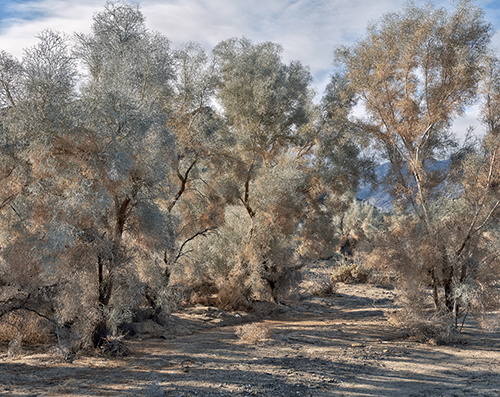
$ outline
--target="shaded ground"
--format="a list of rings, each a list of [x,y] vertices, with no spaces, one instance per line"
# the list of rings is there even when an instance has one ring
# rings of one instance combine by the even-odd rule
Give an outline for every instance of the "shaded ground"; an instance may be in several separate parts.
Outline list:
[[[46,346],[25,349],[22,355],[12,358],[7,356],[7,346],[0,347],[0,395],[15,396],[284,396],[500,396],[500,334],[480,331],[470,322],[464,326],[464,340],[468,343],[455,346],[436,346],[411,341],[389,323],[388,318],[394,307],[392,290],[371,286],[341,286],[336,294],[326,298],[308,298],[296,305],[282,306],[262,305],[255,314],[229,313],[209,307],[198,306],[173,315],[169,330],[149,328],[149,338],[135,338],[128,343],[132,354],[122,358],[110,358],[77,356],[70,362],[60,359],[55,348],[48,352]],[[270,331],[268,339],[258,342],[241,339],[236,335],[238,322],[258,321],[258,329]],[[171,334],[178,335],[164,339]]]

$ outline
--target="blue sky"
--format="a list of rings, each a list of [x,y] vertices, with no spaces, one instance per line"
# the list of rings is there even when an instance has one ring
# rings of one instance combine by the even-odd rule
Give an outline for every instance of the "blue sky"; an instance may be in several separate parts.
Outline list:
[[[368,22],[377,19],[384,13],[399,11],[406,1],[398,0],[188,0],[145,0],[133,2],[140,3],[148,29],[159,31],[171,40],[173,48],[186,41],[199,41],[208,51],[225,38],[246,36],[255,42],[270,41],[282,44],[284,61],[298,60],[309,66],[315,79],[314,83],[320,95],[323,91],[332,68],[333,50],[339,44],[350,44],[365,33]],[[20,58],[25,48],[36,44],[36,34],[47,28],[68,33],[78,32],[89,33],[93,14],[103,9],[106,0],[0,0],[0,48]],[[494,30],[500,30],[500,0],[476,0],[477,4],[484,10],[486,19],[493,24]],[[466,126],[475,123],[476,109],[472,108],[466,117],[457,123],[457,128],[464,131]],[[451,1],[437,0],[433,3],[438,7],[452,8]],[[493,45],[500,49],[500,35],[496,34],[493,39]],[[416,5],[423,5],[425,0],[415,0]]]

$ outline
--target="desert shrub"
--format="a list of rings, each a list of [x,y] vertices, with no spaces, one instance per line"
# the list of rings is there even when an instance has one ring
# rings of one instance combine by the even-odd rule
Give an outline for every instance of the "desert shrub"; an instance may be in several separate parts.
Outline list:
[[[53,339],[54,331],[54,326],[46,319],[39,316],[34,313],[22,310],[18,310],[4,315],[0,320],[0,342],[7,342],[15,340],[16,337],[21,339],[23,343],[31,344],[42,343],[46,343]]]
[[[271,335],[270,329],[267,325],[258,323],[250,323],[236,327],[236,335],[243,341],[249,343],[253,343],[263,341],[268,339]]]
[[[344,235],[362,236],[369,239],[373,238],[376,233],[384,228],[384,212],[367,202],[355,198],[349,207],[345,212],[333,217],[333,222]]]
[[[405,273],[399,277],[397,282],[396,297],[396,303],[399,308],[390,318],[390,322],[402,329],[405,334],[408,338],[427,343],[441,345],[462,343],[464,337],[460,334],[460,330],[454,323],[454,315],[443,310],[437,312],[433,310],[434,306],[432,292],[428,282],[421,282],[416,276],[412,277]]]
[[[438,313],[422,312],[418,313],[414,311],[409,311],[404,307],[389,318],[389,322],[401,329],[407,338],[421,342],[437,345],[458,344],[463,343],[464,339],[460,332],[453,324],[453,317],[448,313]]]
[[[360,265],[356,263],[351,263],[341,262],[333,271],[331,276],[331,280],[334,284],[336,282],[353,283],[365,283],[369,280],[371,273]]]
[[[20,333],[18,333],[15,338],[11,341],[9,342],[8,347],[8,357],[11,358],[22,354],[22,337]]]
[[[248,281],[248,273],[241,265],[237,265],[229,275],[227,280],[218,280],[218,287],[217,302],[219,306],[226,309],[239,310],[246,310],[250,307],[252,291]]]
[[[335,249],[338,244],[338,240],[337,231],[332,221],[331,212],[326,208],[314,208],[313,204],[317,205],[316,201],[311,200],[313,205],[309,206],[315,209],[309,211],[299,225],[298,246],[297,250],[298,254],[306,260],[314,261],[329,258],[335,255]],[[315,193],[319,197],[323,191]]]
[[[124,336],[112,337],[114,336],[108,336],[102,346],[100,353],[105,356],[110,357],[122,357],[127,356],[130,352],[124,340]]]
[[[209,296],[217,293],[219,288],[228,280],[238,262],[239,257],[244,246],[244,241],[250,232],[251,223],[244,209],[238,206],[229,205],[225,208],[224,217],[224,223],[213,232],[199,239],[193,240],[188,247],[190,253],[189,257],[183,257],[174,268],[172,272],[171,281],[188,286],[198,297]]]
[[[273,212],[263,212],[250,217],[246,208],[242,206],[228,205],[225,210],[224,222],[216,231],[192,244],[191,262],[186,261],[186,266],[175,274],[175,279],[190,286],[196,293],[197,301],[203,300],[203,294],[217,294],[217,305],[225,308],[242,309],[247,308],[253,299],[271,301],[292,300],[301,276],[297,271],[300,266],[291,243],[291,235],[294,229],[291,224],[281,222]],[[210,289],[198,290],[195,286],[209,283]],[[286,227],[286,232],[282,229]]]
[[[318,273],[314,273],[309,275],[307,280],[302,283],[302,288],[303,286],[305,292],[313,296],[325,297],[333,295],[336,291],[336,284],[332,281],[332,277],[327,274]]]
[[[60,324],[71,324],[71,332],[61,336],[64,340],[64,343],[69,345],[71,350],[78,350],[92,345],[92,336],[95,332],[96,324],[104,322],[108,335],[116,335],[121,324],[131,321],[135,313],[145,302],[145,284],[141,279],[141,275],[137,270],[145,267],[144,263],[137,261],[132,262],[123,265],[122,269],[115,269],[113,276],[114,290],[108,305],[98,305],[97,301],[98,281],[92,273],[84,270],[74,272],[73,275],[68,275],[64,287],[54,299],[54,318]],[[82,261],[88,259],[82,257]],[[90,267],[90,263],[86,264]]]
[[[453,297],[458,303],[458,309],[457,318],[455,318],[456,326],[461,329],[466,320],[467,316],[471,314],[483,329],[498,330],[500,327],[500,320],[495,312],[497,311],[500,305],[500,292],[497,285],[491,286],[491,281],[487,279],[491,271],[486,271],[480,266],[480,271],[485,273],[475,279],[468,277],[461,282],[455,282],[453,290]]]
[[[161,261],[156,257],[154,260],[146,261],[144,265],[140,267],[140,281],[145,285],[144,289],[145,295],[153,315],[152,318],[157,322],[162,323],[166,316],[173,312],[184,302],[188,301],[190,297],[196,293],[198,287],[203,289],[203,286],[180,284],[176,283],[178,280],[172,280],[170,268],[166,270],[164,266],[160,265]],[[141,297],[138,295],[138,301],[141,302]],[[140,288],[138,292],[142,292]]]

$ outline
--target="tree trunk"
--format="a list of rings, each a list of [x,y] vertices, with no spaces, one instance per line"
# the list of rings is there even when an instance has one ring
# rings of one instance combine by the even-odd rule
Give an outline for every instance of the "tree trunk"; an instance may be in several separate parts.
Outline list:
[[[110,299],[113,285],[111,279],[104,277],[104,259],[100,253],[98,256],[98,285],[99,291],[98,302],[100,319],[92,331],[91,338],[94,348],[98,348],[103,345],[108,335],[108,330],[106,314],[104,309],[108,306]]]
[[[151,307],[153,311],[153,320],[159,324],[164,326],[164,321],[161,320],[161,315],[163,308],[158,302],[158,295],[156,291],[147,284],[145,292],[145,297]],[[167,258],[167,254],[165,251],[164,260],[166,267],[164,272],[162,275],[162,281],[163,287],[167,287],[169,283],[171,273],[170,270],[170,266]]]
[[[107,323],[105,319],[104,319],[95,325],[92,335],[92,339],[93,347],[96,348],[101,348],[104,343],[105,342],[108,335],[108,330]]]
[[[431,281],[432,290],[433,294],[433,299],[435,310],[438,311],[439,309],[439,300],[437,286],[437,281],[435,275],[435,271],[433,267],[430,271]]]
[[[447,264],[443,271],[444,273],[444,281],[443,279],[445,298],[445,306],[446,310],[450,313],[453,312],[454,304],[452,284],[453,274],[453,267]]]

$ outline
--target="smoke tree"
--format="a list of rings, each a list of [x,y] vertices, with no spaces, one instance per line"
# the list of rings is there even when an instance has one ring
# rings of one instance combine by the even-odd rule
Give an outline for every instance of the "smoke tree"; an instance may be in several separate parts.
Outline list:
[[[355,198],[361,181],[374,182],[374,162],[370,155],[364,150],[370,141],[364,138],[359,128],[349,121],[349,114],[355,104],[353,92],[348,88],[346,79],[338,74],[334,74],[327,86],[318,110],[319,114],[316,118],[311,144],[312,153],[311,166],[306,170],[312,176],[312,183],[308,192],[307,210],[301,233],[301,243],[300,251],[306,258],[326,258],[331,257],[337,248],[339,240],[339,234],[349,234],[350,230],[345,230],[341,221],[336,223],[336,219],[343,219],[345,213]]]
[[[99,291],[99,304],[105,306],[109,303],[115,269],[142,253],[153,253],[168,247],[172,219],[159,201],[169,190],[168,180],[170,147],[175,143],[166,128],[166,113],[163,105],[170,93],[173,76],[173,59],[168,40],[157,33],[149,33],[144,26],[144,20],[137,6],[118,4],[108,4],[104,11],[94,17],[93,34],[89,36],[80,35],[77,54],[89,71],[89,80],[83,88],[81,101],[82,111],[91,116],[84,119],[82,127],[91,134],[97,144],[95,158],[104,166],[98,178],[102,196],[108,198],[105,216],[100,219],[101,227],[94,231],[96,238],[100,237],[108,248],[97,256]]]
[[[417,245],[423,243],[422,252],[429,252],[430,257],[421,264],[415,264],[408,279],[414,277],[417,267],[421,272],[420,280],[430,275],[435,305],[453,312],[456,300],[453,288],[457,275],[456,262],[467,256],[463,248],[470,243],[468,234],[461,236],[459,230],[443,230],[443,216],[450,217],[451,213],[443,214],[443,202],[439,197],[446,196],[446,180],[451,181],[452,170],[464,153],[460,151],[450,131],[452,121],[463,114],[466,108],[476,100],[482,61],[491,38],[491,26],[485,22],[482,11],[468,1],[461,1],[452,13],[429,5],[421,8],[408,4],[401,13],[388,14],[369,26],[366,36],[351,47],[341,47],[336,52],[338,65],[349,82],[349,87],[364,106],[368,117],[355,123],[375,142],[375,147],[383,157],[390,161],[391,167],[387,180],[392,194],[400,208],[408,210],[410,226],[405,231],[414,230]],[[456,213],[454,220],[464,217],[477,226],[475,215]],[[444,286],[444,305],[439,304],[437,285]],[[448,169],[437,166],[437,160],[450,159]],[[451,184],[449,197],[451,201],[457,185]],[[410,268],[417,258],[410,257],[405,267]],[[443,233],[452,233],[454,242],[443,237]],[[404,231],[396,228],[395,235]],[[400,250],[406,245],[401,241]]]
[[[284,63],[281,58],[282,48],[270,42],[255,44],[245,38],[228,40],[218,44],[213,51],[219,65],[220,81],[217,92],[217,99],[222,107],[228,133],[234,144],[226,149],[232,164],[222,188],[228,203],[241,209],[232,208],[231,213],[243,210],[246,214],[246,223],[241,222],[242,215],[227,217],[226,221],[233,219],[238,225],[225,224],[229,227],[245,227],[247,232],[236,234],[244,237],[234,254],[240,275],[247,273],[251,288],[265,291],[274,300],[278,299],[279,283],[291,265],[290,256],[293,252],[289,238],[294,232],[304,207],[302,190],[307,183],[307,176],[301,169],[300,150],[308,144],[306,132],[310,126],[312,105],[310,84],[311,78],[309,71],[298,62]]]
[[[87,335],[95,346],[101,346],[107,335],[111,318],[134,302],[119,301],[124,296],[114,292],[128,290],[128,297],[141,296],[139,263],[150,260],[154,253],[167,248],[173,220],[159,201],[168,191],[168,156],[173,140],[166,128],[166,115],[162,105],[170,92],[173,58],[166,39],[145,29],[142,15],[136,6],[108,2],[104,11],[95,15],[92,35],[77,35],[78,45],[73,55],[63,37],[53,32],[44,32],[40,37],[40,45],[27,50],[23,61],[22,90],[26,92],[24,99],[8,110],[6,129],[8,136],[23,144],[17,154],[29,168],[29,178],[22,191],[12,203],[23,222],[17,239],[12,239],[4,258],[13,266],[23,261],[38,263],[44,276],[54,275],[64,279],[66,291],[59,305],[60,319],[91,325]],[[88,74],[78,93],[75,89],[76,60],[81,61]],[[17,244],[28,245],[27,258],[10,255],[20,248]],[[79,303],[84,305],[84,310],[78,310]]]
[[[485,309],[484,295],[495,301],[494,283],[498,278],[499,147],[500,69],[497,57],[486,50],[492,33],[479,8],[464,0],[451,12],[428,5],[420,8],[410,3],[399,13],[389,14],[370,26],[366,35],[353,45],[336,50],[336,69],[320,103],[314,104],[311,73],[299,62],[284,63],[280,45],[234,38],[220,42],[210,53],[192,41],[172,50],[168,38],[147,29],[139,6],[110,1],[94,16],[91,34],[76,34],[73,41],[56,31],[42,31],[37,45],[25,50],[22,60],[0,51],[0,247],[0,316],[17,309],[30,310],[58,325],[73,325],[81,341],[98,348],[104,344],[111,328],[131,317],[133,309],[150,304],[158,321],[177,282],[207,295],[217,292],[218,305],[236,308],[247,307],[252,299],[281,300],[291,292],[302,261],[332,257],[341,233],[363,235],[376,244],[368,260],[397,269],[410,306],[424,300],[424,287],[431,286],[435,308],[453,316],[455,325],[460,314]],[[373,181],[373,151],[391,163],[385,182],[395,201],[396,211],[388,217],[354,201],[361,180]],[[487,132],[480,144],[459,146],[451,131],[452,122],[480,97],[481,118]],[[353,117],[356,104],[364,106],[366,118]]]
[[[178,238],[182,246],[187,239],[203,235],[217,225],[218,214],[220,210],[220,196],[216,191],[216,181],[220,173],[216,169],[221,156],[221,151],[226,143],[222,132],[224,128],[222,120],[213,107],[213,100],[218,79],[214,60],[198,43],[188,42],[174,52],[176,77],[173,87],[173,94],[168,103],[170,114],[168,125],[175,136],[177,143],[171,167],[171,178],[174,182],[175,190],[168,205],[168,212],[176,211],[182,219],[183,224],[180,228],[183,232]],[[182,253],[178,247],[169,253],[167,262],[173,265]]]

